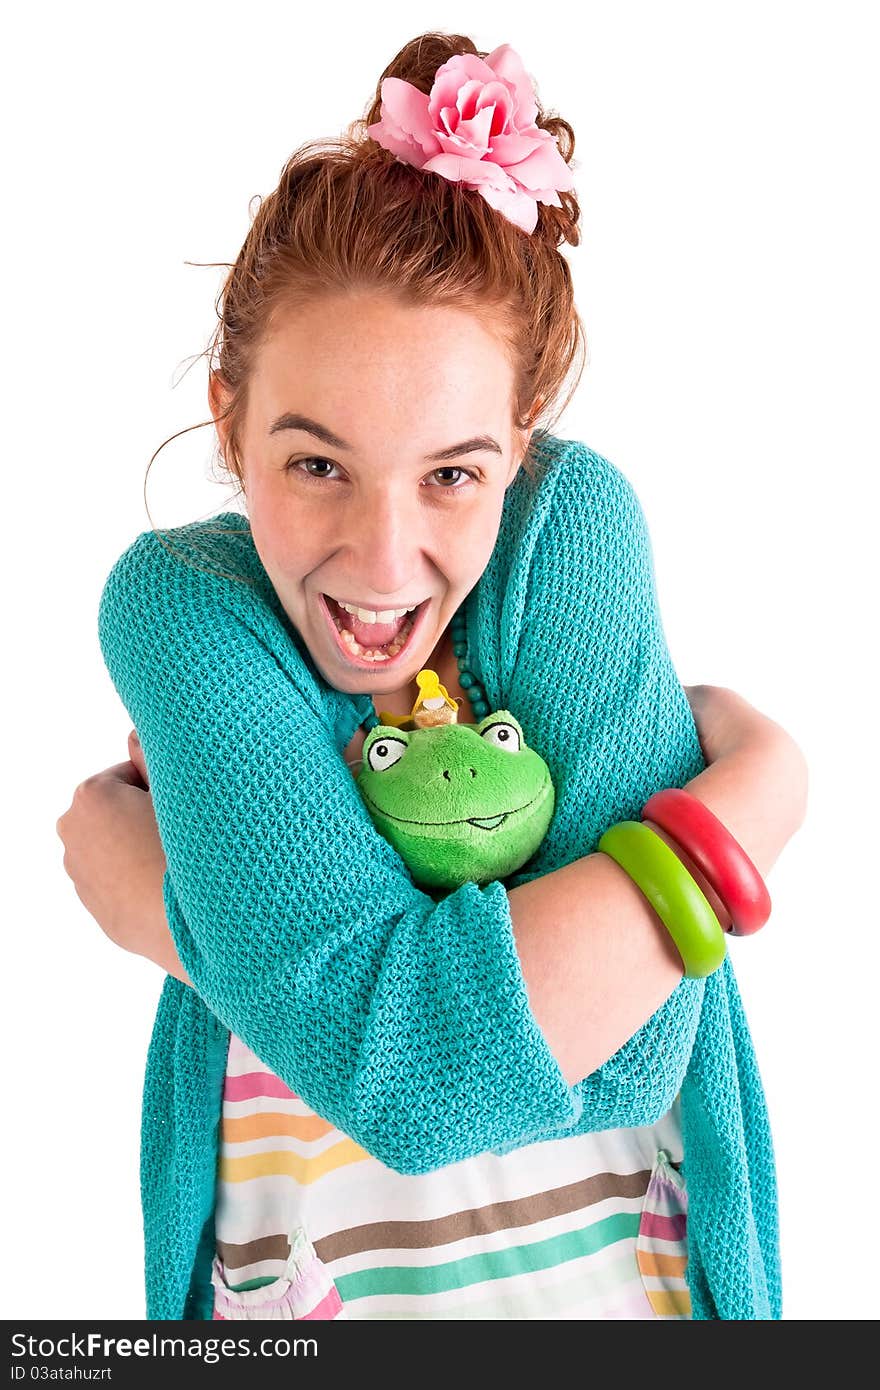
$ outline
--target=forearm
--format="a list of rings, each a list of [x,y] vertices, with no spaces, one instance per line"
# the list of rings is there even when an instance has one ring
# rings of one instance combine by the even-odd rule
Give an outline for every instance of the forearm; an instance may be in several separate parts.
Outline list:
[[[120,936],[130,951],[151,960],[166,972],[191,987],[192,981],[180,960],[168,923],[164,900],[165,861],[150,866],[142,875],[137,900],[130,905],[132,919],[127,928]]]
[[[648,1045],[618,1081],[603,1072],[577,1103],[531,1009],[511,921],[511,889],[466,884],[437,903],[417,888],[371,822],[335,744],[356,711],[326,699],[306,669],[254,557],[254,586],[233,583],[203,566],[216,537],[222,576],[239,574],[251,561],[238,524],[228,533],[180,528],[172,551],[146,531],[116,563],[102,594],[98,630],[107,667],[141,739],[166,866],[163,897],[132,894],[133,911],[150,910],[156,929],[140,952],[191,984],[207,1008],[313,1108],[398,1172],[419,1172],[578,1122],[581,1131],[648,1122],[656,1096],[673,1098],[684,1058],[687,1029],[698,1026],[700,987],[673,990],[679,967],[657,992],[684,1025],[674,1037],[645,1030]],[[657,787],[679,784],[701,767],[690,717],[658,625],[646,527],[630,487],[604,460],[573,447],[564,470],[550,469],[548,506],[534,513],[541,534],[516,549],[509,582],[528,586],[529,603],[495,621],[494,598],[508,582],[504,565],[486,589],[484,670],[491,670],[558,778],[566,817],[556,817],[537,857],[564,914],[574,900],[578,910],[561,948],[575,947],[593,921],[560,865],[592,848],[623,797],[634,808]],[[642,909],[637,888],[598,854],[587,874],[600,901],[614,890],[630,917]],[[562,1011],[582,1032],[595,1026],[577,998]],[[644,999],[618,1034],[625,1039],[655,1007]],[[638,974],[644,966],[637,948],[617,975]],[[179,562],[177,546],[191,543],[196,566]],[[547,658],[547,632],[568,636]],[[612,931],[604,950],[630,948]],[[333,1025],[322,1049],[314,1042],[327,1020]],[[672,949],[648,916],[661,952]],[[580,1078],[601,1058],[576,1066]],[[620,989],[612,970],[605,990]],[[552,958],[543,969],[552,987]],[[611,904],[610,928],[621,913]]]
[[[516,942],[533,1012],[570,1085],[576,1083],[604,1062],[660,1007],[682,978],[683,966],[671,937],[637,885],[607,854],[595,853],[510,891],[509,898]],[[804,817],[807,772],[799,749],[769,720],[765,738],[754,739],[714,762],[686,785],[686,789],[705,804],[732,833],[765,876]],[[140,930],[130,933],[132,948],[187,985],[193,984],[181,963],[166,918],[160,873],[136,907]],[[728,912],[701,873],[668,834],[652,823],[652,829],[671,846],[695,877],[725,929],[731,924]]]
[[[668,930],[628,874],[609,856],[598,852],[512,890],[509,896],[516,943],[533,1013],[570,1086],[592,1073],[627,1041],[666,1000],[683,977],[683,966]],[[803,820],[806,797],[806,768],[799,748],[769,719],[763,733],[716,761],[685,785],[687,790],[705,804],[731,832],[764,876]],[[652,825],[692,871],[725,928],[731,919],[701,874],[666,834]]]
[[[637,885],[607,854],[595,853],[510,891],[509,898],[516,943],[532,1010],[569,1084],[575,1084],[602,1064],[663,1004],[682,978],[683,966],[671,937]],[[762,874],[766,876],[804,817],[806,770],[798,748],[775,726],[710,765],[685,786],[728,827]],[[160,876],[138,906],[141,925],[136,949],[187,985],[193,984],[179,959],[166,919]],[[726,929],[730,916],[698,869],[663,830],[652,825],[691,871]]]
[[[168,929],[163,909],[162,918],[163,932],[159,934],[155,950],[151,952],[149,958],[153,959],[166,973],[173,976],[188,986],[192,986],[192,981],[180,961],[175,945]]]

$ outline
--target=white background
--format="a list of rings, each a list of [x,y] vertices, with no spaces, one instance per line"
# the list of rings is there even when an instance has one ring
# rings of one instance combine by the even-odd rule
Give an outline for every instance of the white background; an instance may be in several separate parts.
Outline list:
[[[509,41],[537,80],[539,99],[573,124],[584,240],[570,255],[591,361],[558,432],[600,450],[631,478],[649,521],[664,628],[682,682],[729,685],[788,729],[804,749],[811,771],[809,818],[768,877],[775,910],[764,932],[731,944],[766,1089],[777,1146],[787,1319],[846,1319],[875,1317],[871,1204],[877,1160],[876,650],[878,293],[876,6],[851,3],[636,3],[332,5],[153,3],[44,5],[6,20],[3,324],[7,514],[5,606],[6,1104],[3,1316],[11,1319],[144,1317],[138,1170],[140,1089],[160,978],[157,966],[113,948],[84,909],[64,871],[55,825],[80,779],[125,757],[129,721],[104,668],[95,633],[99,590],[115,558],[149,523],[142,490],[148,459],[167,436],[208,418],[204,359],[223,271],[184,263],[234,261],[249,224],[249,199],[271,191],[292,148],[360,117],[382,70],[405,41],[430,28],[469,34],[483,51]],[[157,527],[222,511],[230,494],[210,476],[211,428],[172,441],[153,463],[146,496]]]

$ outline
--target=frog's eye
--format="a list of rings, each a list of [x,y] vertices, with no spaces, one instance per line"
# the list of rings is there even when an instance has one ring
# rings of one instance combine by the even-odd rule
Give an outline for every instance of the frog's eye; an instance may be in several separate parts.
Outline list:
[[[499,721],[488,725],[481,732],[481,736],[489,742],[509,752],[519,752],[521,747],[521,739],[520,732],[513,724]]]
[[[372,743],[367,752],[367,760],[370,769],[378,772],[386,770],[392,766],[402,758],[408,747],[408,741],[390,736],[381,738]]]

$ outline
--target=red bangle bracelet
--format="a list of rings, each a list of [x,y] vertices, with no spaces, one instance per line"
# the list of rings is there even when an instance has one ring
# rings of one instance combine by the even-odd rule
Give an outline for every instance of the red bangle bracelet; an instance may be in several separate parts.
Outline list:
[[[655,793],[645,804],[641,812],[642,820],[651,820],[677,841],[701,872],[725,906],[731,919],[730,934],[739,936],[751,934],[763,926],[771,912],[771,900],[764,880],[740,844],[708,807],[682,788],[668,788]]]

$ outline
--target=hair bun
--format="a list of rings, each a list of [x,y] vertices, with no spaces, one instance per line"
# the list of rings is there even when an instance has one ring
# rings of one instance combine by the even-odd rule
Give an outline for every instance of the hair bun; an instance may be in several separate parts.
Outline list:
[[[363,119],[352,123],[347,133],[361,144],[363,159],[387,161],[390,155],[420,168],[428,156],[411,160],[407,157],[410,146],[417,152],[419,125],[425,116],[419,110],[405,115],[415,123],[398,127],[399,113],[393,113],[390,122],[383,120],[382,84],[391,77],[409,85],[426,97],[430,95],[440,68],[454,58],[470,55],[483,60],[497,56],[500,74],[495,80],[508,86],[513,112],[523,111],[523,101],[528,101],[529,109],[520,126],[524,136],[536,126],[554,138],[553,162],[558,170],[572,162],[576,140],[571,125],[557,114],[542,110],[532,76],[524,72],[519,56],[506,44],[491,52],[479,50],[468,36],[429,31],[406,43],[382,72]],[[558,175],[554,184],[548,175],[548,187],[556,189],[559,205],[521,197],[527,212],[519,214],[519,225],[555,249],[563,242],[579,245],[579,207],[576,195],[567,185],[571,178]],[[429,133],[422,142],[429,154],[440,147]],[[524,77],[528,77],[529,93],[524,95]],[[508,133],[518,134],[513,123]],[[529,193],[527,189],[520,188],[520,195]],[[454,172],[445,176],[455,180]],[[537,220],[532,224],[537,206]],[[506,63],[506,71],[499,66]]]
[[[407,305],[449,307],[479,316],[498,335],[508,352],[513,378],[511,422],[523,445],[523,466],[529,468],[528,440],[549,430],[573,395],[587,358],[584,329],[575,305],[572,269],[559,243],[578,244],[578,205],[569,168],[575,147],[572,127],[558,115],[541,109],[533,80],[516,52],[504,44],[483,55],[468,37],[431,32],[408,42],[386,67],[364,117],[338,136],[306,141],[287,158],[276,188],[260,201],[249,230],[219,296],[218,327],[207,352],[218,404],[211,411],[223,424],[222,463],[242,484],[245,474],[243,448],[248,391],[263,345],[279,320],[314,298],[368,287]],[[481,197],[455,175],[454,141],[433,138],[433,114],[425,125],[427,102],[435,83],[446,106],[477,68],[474,107],[459,119],[478,120],[484,154],[505,135],[509,144],[497,148],[496,169],[504,170],[503,154],[509,153],[514,170],[521,137],[533,152],[545,145],[549,158],[535,160],[542,184],[558,202],[541,202],[511,175],[512,191],[490,169]],[[382,82],[395,77],[418,91],[396,92],[395,108],[425,139],[422,164],[409,157],[409,131],[389,117],[384,145],[367,130],[382,119]],[[449,86],[437,71],[453,58],[487,61],[491,79],[472,61],[453,64]],[[505,87],[476,106],[479,88],[491,82]],[[493,134],[481,112],[492,105],[498,110]],[[421,165],[434,162],[434,149],[448,156],[429,173]],[[536,141],[535,126],[547,137]]]

